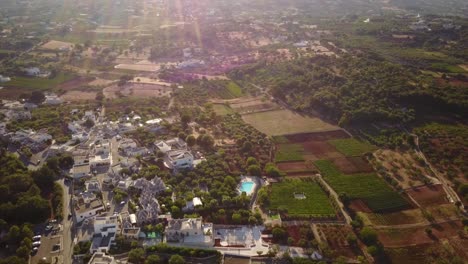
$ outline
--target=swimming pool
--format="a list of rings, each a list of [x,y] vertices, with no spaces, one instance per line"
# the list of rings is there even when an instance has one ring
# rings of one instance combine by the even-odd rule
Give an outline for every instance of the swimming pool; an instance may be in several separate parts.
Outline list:
[[[246,192],[247,195],[251,194],[253,192],[253,188],[255,184],[253,181],[245,181],[241,183],[240,190],[242,192]]]

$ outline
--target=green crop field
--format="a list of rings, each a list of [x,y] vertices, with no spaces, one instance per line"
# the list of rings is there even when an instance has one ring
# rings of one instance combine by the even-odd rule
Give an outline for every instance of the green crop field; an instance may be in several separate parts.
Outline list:
[[[243,94],[242,89],[239,85],[232,81],[230,81],[227,85],[227,90],[235,97],[241,97]]]
[[[367,152],[370,152],[376,149],[376,147],[370,144],[363,142],[357,140],[353,138],[349,138],[345,139],[341,139],[329,140],[328,142],[332,145],[340,152],[346,156],[360,156]]]
[[[453,65],[445,63],[433,63],[431,66],[433,69],[444,72],[455,73],[465,73],[465,70],[457,65]]]
[[[302,180],[294,179],[292,180],[286,180],[279,183],[275,183],[271,185],[270,194],[270,209],[287,209],[288,215],[292,217],[297,216],[335,216],[335,211],[327,196],[318,184],[311,180]],[[306,198],[304,199],[297,199],[294,197],[294,193],[303,193]]]
[[[44,78],[22,77],[13,77],[10,82],[5,83],[5,86],[12,87],[28,88],[42,90],[47,90],[55,88],[58,85],[75,77],[73,74],[59,73],[56,77],[51,79],[49,78]]]
[[[234,113],[233,109],[226,105],[222,104],[214,104],[213,107],[213,109],[217,115],[225,116],[226,115]]]
[[[303,153],[304,155],[304,150],[301,144],[280,144],[276,146],[278,148],[276,153],[275,160],[276,162],[293,161],[300,161],[304,160]]]
[[[355,174],[345,175],[340,172],[331,161],[325,160],[319,160],[314,162],[314,164],[320,171],[324,178],[338,194],[345,194],[352,199],[362,199],[367,204],[369,208],[375,212],[400,209],[409,206],[408,202],[394,190],[382,179],[374,173],[364,174]]]

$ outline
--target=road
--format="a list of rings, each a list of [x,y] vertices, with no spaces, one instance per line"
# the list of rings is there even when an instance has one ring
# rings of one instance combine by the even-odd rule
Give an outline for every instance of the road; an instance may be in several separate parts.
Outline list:
[[[427,164],[430,170],[431,170],[442,185],[446,193],[450,198],[452,203],[456,203],[458,202],[462,205],[458,207],[466,216],[466,212],[467,213],[463,205],[463,203],[457,194],[453,189],[450,182],[448,182],[444,175],[441,175],[439,171],[432,166],[432,165],[425,156],[423,152],[421,151],[419,143],[419,138],[416,134],[410,133],[409,134],[414,137],[416,149],[415,150],[418,155],[424,160],[425,164]]]
[[[72,183],[69,183],[69,185],[65,184],[63,178],[57,182],[63,187],[63,197],[64,201],[63,208],[63,214],[64,218],[63,223],[63,234],[62,232],[63,242],[62,250],[63,262],[65,264],[72,264],[73,242],[74,233],[73,226],[73,220],[68,217],[70,212],[70,208],[72,208],[71,200],[72,190]]]
[[[340,200],[338,195],[328,184],[322,177],[319,173],[317,179],[327,188],[327,189],[331,196],[333,196],[334,199],[337,203],[343,216],[344,217],[347,224],[351,224],[352,219],[346,211],[344,205]]]

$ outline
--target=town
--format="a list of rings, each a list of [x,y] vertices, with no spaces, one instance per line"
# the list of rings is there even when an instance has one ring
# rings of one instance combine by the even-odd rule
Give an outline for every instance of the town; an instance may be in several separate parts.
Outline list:
[[[468,176],[467,172],[468,150],[467,98],[468,76],[467,38],[468,24],[466,3],[458,0],[446,5],[440,0],[429,0],[416,7],[402,1],[352,2],[332,1],[227,1],[105,0],[99,1],[27,0],[0,2],[0,264],[19,264],[216,263],[234,264],[383,263],[465,263],[468,259]]]

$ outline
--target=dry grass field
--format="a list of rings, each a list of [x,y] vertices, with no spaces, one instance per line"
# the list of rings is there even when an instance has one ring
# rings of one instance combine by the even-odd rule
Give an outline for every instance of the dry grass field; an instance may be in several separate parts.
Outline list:
[[[303,116],[286,109],[284,110],[276,110],[243,115],[242,117],[244,121],[250,124],[260,131],[270,136],[284,135],[291,134],[309,132],[313,132],[330,131],[339,129],[338,127],[325,122],[318,118]]]

